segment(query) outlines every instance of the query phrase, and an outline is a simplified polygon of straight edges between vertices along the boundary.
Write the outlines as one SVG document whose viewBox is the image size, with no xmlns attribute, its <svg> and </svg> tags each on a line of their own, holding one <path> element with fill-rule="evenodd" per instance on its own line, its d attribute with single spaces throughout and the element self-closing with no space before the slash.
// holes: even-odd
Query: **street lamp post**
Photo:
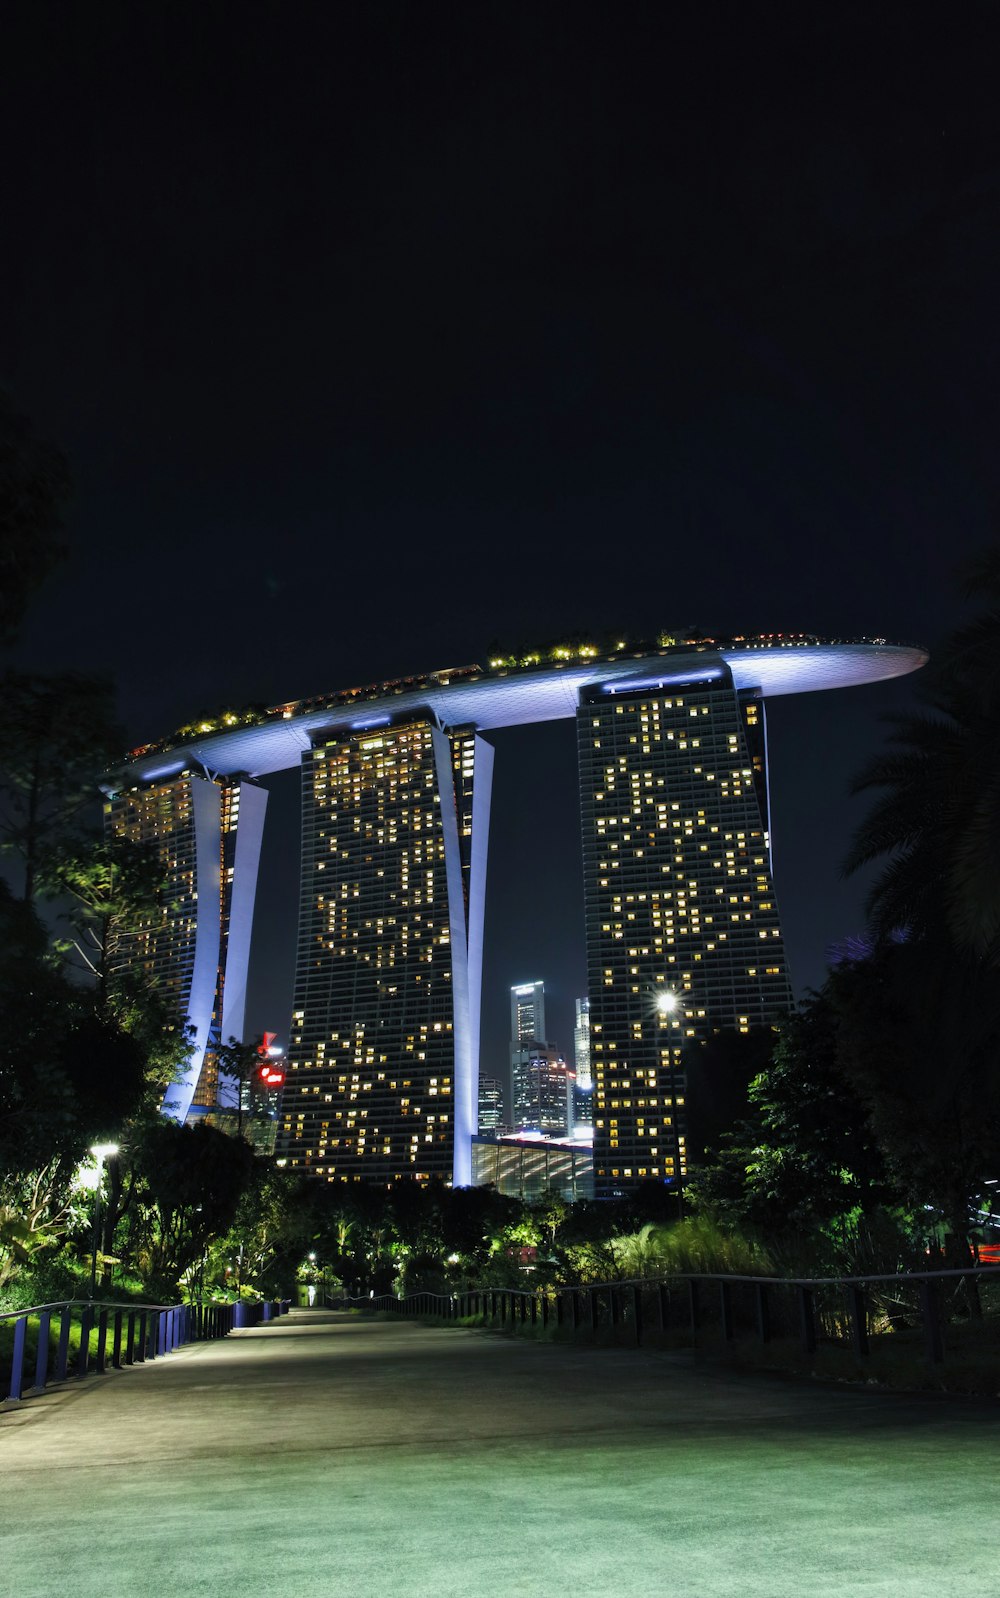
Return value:
<svg viewBox="0 0 1000 1598">
<path fill-rule="evenodd" d="M 105 1159 L 117 1155 L 120 1146 L 115 1143 L 92 1144 L 90 1151 L 96 1160 L 96 1173 L 95 1196 L 92 1237 L 90 1291 L 89 1295 L 92 1300 L 96 1294 L 98 1247 L 99 1243 L 103 1173 Z"/>
</svg>

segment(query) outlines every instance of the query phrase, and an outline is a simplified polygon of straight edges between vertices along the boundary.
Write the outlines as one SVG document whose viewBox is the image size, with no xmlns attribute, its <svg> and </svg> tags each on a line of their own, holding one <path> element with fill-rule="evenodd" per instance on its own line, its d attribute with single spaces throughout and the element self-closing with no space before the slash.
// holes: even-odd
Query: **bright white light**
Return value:
<svg viewBox="0 0 1000 1598">
<path fill-rule="evenodd" d="M 103 1143 L 90 1146 L 90 1151 L 98 1161 L 102 1161 L 107 1158 L 118 1154 L 120 1146 L 116 1143 Z"/>
<path fill-rule="evenodd" d="M 659 993 L 656 1000 L 656 1006 L 659 1013 L 666 1015 L 673 1014 L 677 1009 L 679 1001 L 676 994 L 667 990 Z"/>
</svg>

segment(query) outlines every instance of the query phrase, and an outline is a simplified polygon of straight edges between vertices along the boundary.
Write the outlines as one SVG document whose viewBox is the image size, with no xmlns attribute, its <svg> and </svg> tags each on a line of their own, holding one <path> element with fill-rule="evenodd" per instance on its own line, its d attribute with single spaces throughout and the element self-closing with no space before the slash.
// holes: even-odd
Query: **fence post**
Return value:
<svg viewBox="0 0 1000 1598">
<path fill-rule="evenodd" d="M 944 1352 L 941 1321 L 936 1294 L 932 1282 L 925 1278 L 920 1282 L 920 1293 L 925 1342 L 926 1357 L 930 1363 L 939 1364 L 943 1362 Z"/>
<path fill-rule="evenodd" d="M 592 1333 L 596 1334 L 599 1324 L 599 1297 L 597 1288 L 590 1288 L 590 1295 L 591 1329 Z"/>
<path fill-rule="evenodd" d="M 857 1284 L 852 1284 L 849 1291 L 849 1301 L 852 1330 L 852 1340 L 855 1352 L 860 1357 L 867 1357 L 869 1350 L 866 1303 L 863 1291 Z"/>
<path fill-rule="evenodd" d="M 800 1285 L 799 1292 L 799 1300 L 801 1343 L 804 1352 L 811 1353 L 815 1351 L 816 1345 L 816 1329 L 812 1289 Z"/>
<path fill-rule="evenodd" d="M 733 1340 L 734 1334 L 731 1293 L 731 1284 L 723 1281 L 720 1285 L 720 1307 L 722 1331 L 724 1340 L 728 1342 Z"/>
<path fill-rule="evenodd" d="M 60 1308 L 60 1331 L 56 1366 L 55 1379 L 61 1381 L 66 1379 L 68 1367 L 68 1353 L 71 1322 L 71 1306 L 67 1304 Z"/>
<path fill-rule="evenodd" d="M 689 1288 L 689 1306 L 690 1328 L 692 1337 L 696 1338 L 700 1323 L 699 1285 L 695 1278 L 691 1277 L 688 1282 Z"/>
<path fill-rule="evenodd" d="M 101 1374 L 105 1373 L 106 1363 L 107 1331 L 108 1327 L 108 1311 L 105 1307 L 100 1310 L 98 1318 L 98 1338 L 95 1367 L 97 1372 Z"/>
<path fill-rule="evenodd" d="M 89 1367 L 89 1351 L 90 1335 L 94 1320 L 94 1309 L 92 1304 L 88 1303 L 84 1307 L 81 1317 L 80 1334 L 80 1343 L 77 1366 L 77 1374 L 80 1379 L 87 1375 Z"/>
<path fill-rule="evenodd" d="M 642 1290 L 640 1284 L 634 1284 L 633 1289 L 633 1315 L 636 1346 L 641 1346 L 643 1330 L 643 1317 Z"/>
<path fill-rule="evenodd" d="M 112 1363 L 114 1369 L 122 1369 L 122 1344 L 123 1312 L 121 1308 L 115 1309 L 113 1328 Z"/>
<path fill-rule="evenodd" d="M 571 1295 L 572 1325 L 574 1332 L 578 1330 L 580 1325 L 580 1300 L 578 1291 L 573 1289 Z"/>
<path fill-rule="evenodd" d="M 537 1325 L 538 1313 L 538 1298 L 537 1293 L 532 1293 L 530 1305 L 530 1315 L 531 1323 L 534 1328 Z"/>
<path fill-rule="evenodd" d="M 45 1388 L 48 1372 L 51 1313 L 50 1309 L 43 1309 L 40 1314 L 39 1321 L 34 1384 L 35 1389 Z"/>
<path fill-rule="evenodd" d="M 612 1327 L 617 1328 L 620 1322 L 620 1305 L 619 1290 L 612 1286 L 610 1289 L 610 1310 Z"/>
<path fill-rule="evenodd" d="M 669 1317 L 669 1290 L 665 1283 L 660 1282 L 657 1287 L 658 1313 L 659 1324 L 658 1328 L 661 1333 L 666 1331 Z"/>
<path fill-rule="evenodd" d="M 16 1401 L 21 1399 L 23 1388 L 23 1370 L 27 1323 L 27 1315 L 23 1315 L 15 1322 L 9 1393 L 9 1398 Z"/>
<path fill-rule="evenodd" d="M 756 1286 L 756 1305 L 758 1334 L 761 1342 L 765 1344 L 771 1340 L 771 1322 L 769 1297 L 767 1284 L 759 1281 Z"/>
<path fill-rule="evenodd" d="M 549 1298 L 547 1289 L 542 1291 L 541 1300 L 541 1311 L 543 1328 L 547 1328 L 549 1321 Z"/>
</svg>

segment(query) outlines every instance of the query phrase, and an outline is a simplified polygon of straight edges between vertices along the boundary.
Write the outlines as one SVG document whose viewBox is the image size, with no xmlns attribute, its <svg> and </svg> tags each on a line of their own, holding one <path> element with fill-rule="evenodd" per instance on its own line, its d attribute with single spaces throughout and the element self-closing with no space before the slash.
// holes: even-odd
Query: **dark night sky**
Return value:
<svg viewBox="0 0 1000 1598">
<path fill-rule="evenodd" d="M 0 24 L 4 174 L 0 383 L 71 459 L 77 485 L 71 562 L 33 608 L 19 663 L 112 671 L 131 740 L 155 737 L 200 709 L 281 699 L 485 657 L 492 642 L 543 642 L 573 628 L 802 630 L 936 643 L 960 617 L 955 564 L 995 536 L 998 491 L 996 298 L 1000 255 L 996 8 L 990 3 L 554 3 L 76 3 L 9 4 Z M 550 988 L 555 1040 L 568 1047 L 571 1003 L 584 981 L 571 730 L 559 726 L 499 735 L 484 1064 L 505 1053 L 507 985 L 541 976 Z M 849 775 L 882 738 L 879 716 L 912 703 L 909 683 L 773 702 L 770 721 L 777 884 L 797 989 L 821 980 L 827 945 L 860 927 L 863 886 L 837 874 L 862 802 L 845 798 Z M 270 838 L 263 931 L 256 944 L 259 1025 L 286 1026 L 287 920 L 298 889 L 289 845 Z M 287 778 L 275 783 L 274 819 L 295 812 Z"/>
</svg>

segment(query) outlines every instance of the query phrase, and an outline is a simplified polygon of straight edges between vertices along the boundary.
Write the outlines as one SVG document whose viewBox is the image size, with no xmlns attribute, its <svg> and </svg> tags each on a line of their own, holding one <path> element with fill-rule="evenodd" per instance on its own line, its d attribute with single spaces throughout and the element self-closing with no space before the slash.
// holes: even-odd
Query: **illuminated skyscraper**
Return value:
<svg viewBox="0 0 1000 1598">
<path fill-rule="evenodd" d="M 485 1136 L 495 1136 L 504 1130 L 504 1097 L 502 1085 L 498 1080 L 480 1075 L 478 1097 L 478 1126 L 479 1134 Z"/>
<path fill-rule="evenodd" d="M 590 998 L 578 998 L 575 1003 L 574 1047 L 575 1078 L 572 1094 L 572 1118 L 571 1133 L 590 1134 L 593 1126 L 593 1090 L 590 1033 Z"/>
<path fill-rule="evenodd" d="M 104 804 L 107 837 L 153 848 L 165 875 L 165 889 L 158 906 L 136 917 L 112 951 L 112 968 L 137 968 L 170 1001 L 192 1029 L 193 1047 L 183 1078 L 167 1087 L 162 1107 L 165 1114 L 179 1121 L 215 1104 L 217 1084 L 213 1047 L 218 1040 L 244 1040 L 247 980 L 254 901 L 267 792 L 238 776 L 215 781 L 186 770 L 170 780 L 113 791 Z"/>
<path fill-rule="evenodd" d="M 428 716 L 321 740 L 304 758 L 302 860 L 299 943 L 292 1031 L 277 1150 L 290 1167 L 334 1181 L 384 1182 L 406 1176 L 471 1182 L 471 1138 L 476 1126 L 482 912 L 492 749 L 472 733 L 445 734 Z"/>
<path fill-rule="evenodd" d="M 568 1131 L 571 1108 L 571 1077 L 565 1060 L 555 1047 L 542 1043 L 526 1043 L 516 1052 L 513 1063 L 514 1081 L 514 1131 L 533 1131 L 556 1137 L 565 1137 Z"/>
<path fill-rule="evenodd" d="M 544 982 L 540 981 L 512 986 L 510 990 L 511 1024 L 511 1042 L 512 1060 L 515 1051 L 521 1050 L 526 1044 L 546 1042 L 545 1017 Z"/>
<path fill-rule="evenodd" d="M 585 694 L 577 716 L 582 815 L 586 928 L 594 1085 L 595 1191 L 598 1196 L 623 1191 L 642 1179 L 682 1180 L 685 1167 L 684 1108 L 686 1073 L 698 1069 L 698 1043 L 716 1030 L 772 1023 L 789 1008 L 791 997 L 770 867 L 762 701 L 755 693 L 737 692 L 727 674 L 708 683 L 698 678 L 619 694 L 595 688 Z"/>
<path fill-rule="evenodd" d="M 542 1130 L 542 1119 L 546 1122 L 545 1130 L 550 1130 L 556 1110 L 556 1101 L 566 1097 L 557 1091 L 554 1079 L 556 1052 L 548 1050 L 546 1042 L 544 981 L 513 985 L 510 990 L 511 1030 L 510 1054 L 513 1125 L 516 1130 Z M 566 1118 L 563 1112 L 560 1128 L 561 1134 L 566 1134 Z M 565 1063 L 560 1063 L 565 1079 Z M 550 1070 L 549 1054 L 553 1062 Z"/>
<path fill-rule="evenodd" d="M 588 1089 L 592 1086 L 590 1033 L 590 998 L 578 998 L 575 1003 L 574 1046 L 574 1058 L 577 1086 Z"/>
</svg>

